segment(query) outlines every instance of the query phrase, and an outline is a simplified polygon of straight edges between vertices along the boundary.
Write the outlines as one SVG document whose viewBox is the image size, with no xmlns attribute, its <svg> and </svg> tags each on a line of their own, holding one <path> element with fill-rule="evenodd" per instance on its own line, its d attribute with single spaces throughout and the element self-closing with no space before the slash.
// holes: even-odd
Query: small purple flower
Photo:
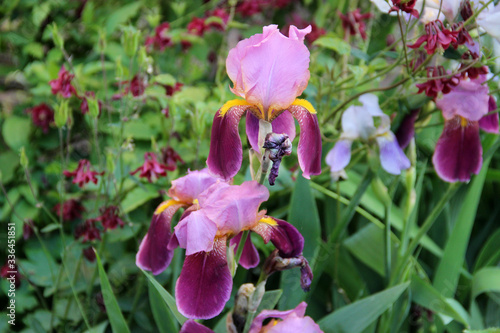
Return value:
<svg viewBox="0 0 500 333">
<path fill-rule="evenodd" d="M 438 176 L 448 182 L 469 181 L 472 174 L 478 174 L 482 166 L 482 148 L 479 133 L 479 128 L 491 133 L 498 133 L 498 114 L 486 115 L 491 111 L 496 110 L 496 104 L 494 98 L 488 95 L 488 87 L 482 84 L 485 76 L 473 80 L 463 80 L 447 94 L 436 100 L 436 105 L 442 112 L 445 122 L 443 131 L 437 143 L 433 157 L 433 163 Z"/>
<path fill-rule="evenodd" d="M 238 131 L 238 123 L 246 113 L 246 133 L 251 146 L 258 154 L 262 148 L 259 144 L 259 122 L 263 121 L 271 124 L 273 133 L 286 133 L 292 142 L 295 137 L 295 129 L 294 116 L 298 121 L 301 129 L 298 150 L 299 164 L 305 178 L 321 173 L 321 139 L 316 112 L 311 104 L 305 100 L 297 99 L 307 86 L 310 75 L 308 68 L 310 54 L 304 43 L 305 36 L 311 31 L 311 27 L 300 30 L 290 25 L 289 38 L 282 35 L 275 24 L 263 28 L 263 32 L 241 41 L 229 52 L 226 62 L 227 73 L 234 85 L 231 91 L 245 100 L 232 100 L 223 105 L 215 115 L 212 128 L 211 143 L 207 164 L 211 172 L 227 180 L 233 177 L 240 169 L 243 155 L 241 141 Z"/>
<path fill-rule="evenodd" d="M 342 127 L 343 131 L 339 140 L 330 152 L 326 155 L 326 162 L 331 168 L 331 173 L 336 173 L 340 172 L 349 164 L 351 156 L 351 145 L 354 140 L 359 139 L 365 142 L 370 143 L 376 141 L 379 147 L 380 155 L 380 161 L 383 169 L 389 173 L 399 175 L 401 171 L 410 167 L 410 162 L 403 152 L 397 141 L 395 136 L 390 130 L 390 117 L 383 113 L 378 104 L 378 98 L 372 94 L 365 94 L 358 99 L 363 105 L 361 106 L 352 106 L 347 109 L 342 116 Z M 374 121 L 375 117 L 380 118 L 380 126 L 375 128 Z"/>
</svg>

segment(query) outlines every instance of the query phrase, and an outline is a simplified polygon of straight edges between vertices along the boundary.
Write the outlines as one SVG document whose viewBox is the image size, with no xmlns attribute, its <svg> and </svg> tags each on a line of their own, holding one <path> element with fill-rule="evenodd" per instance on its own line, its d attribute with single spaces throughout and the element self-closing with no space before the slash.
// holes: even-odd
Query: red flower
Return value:
<svg viewBox="0 0 500 333">
<path fill-rule="evenodd" d="M 97 220 L 101 222 L 105 230 L 110 230 L 115 229 L 119 225 L 122 229 L 124 225 L 124 222 L 120 219 L 118 214 L 119 210 L 120 209 L 116 206 L 110 206 L 106 208 L 101 208 L 101 213 L 102 215 L 95 220 Z"/>
<path fill-rule="evenodd" d="M 416 44 L 408 45 L 408 47 L 413 48 L 418 48 L 425 42 L 427 43 L 424 47 L 429 55 L 433 54 L 437 49 L 446 50 L 450 44 L 457 42 L 458 31 L 452 31 L 445 29 L 443 24 L 440 20 L 437 20 L 426 24 L 425 27 L 426 34 L 417 39 Z"/>
<path fill-rule="evenodd" d="M 172 171 L 176 169 L 169 166 L 159 163 L 155 154 L 151 152 L 147 152 L 144 156 L 145 161 L 143 165 L 129 174 L 133 175 L 140 171 L 139 177 L 143 177 L 147 178 L 149 182 L 155 181 L 159 176 L 166 176 L 166 171 Z"/>
<path fill-rule="evenodd" d="M 82 250 L 82 253 L 86 259 L 90 262 L 94 262 L 96 258 L 95 252 L 93 248 L 90 246 Z"/>
<path fill-rule="evenodd" d="M 470 64 L 466 63 L 461 63 L 459 70 L 463 79 L 467 77 L 471 79 L 475 79 L 479 77 L 479 75 L 485 75 L 489 73 L 489 70 L 487 66 L 483 65 L 477 66 L 479 67 L 474 66 L 470 66 Z M 472 61 L 478 59 L 479 59 L 479 55 L 476 53 L 469 50 L 462 55 L 462 59 L 465 60 Z"/>
<path fill-rule="evenodd" d="M 83 237 L 83 242 L 87 242 L 91 241 L 96 240 L 96 239 L 101 240 L 100 230 L 96 226 L 97 219 L 87 219 L 86 221 L 76 227 L 75 232 L 75 238 L 78 239 Z"/>
<path fill-rule="evenodd" d="M 85 97 L 82 98 L 82 101 L 80 107 L 82 114 L 85 114 L 89 112 L 87 97 L 95 98 L 95 93 L 92 91 L 88 91 L 86 92 L 85 93 Z M 99 99 L 98 103 L 99 109 L 99 115 L 100 117 L 102 107 L 102 103 Z"/>
<path fill-rule="evenodd" d="M 237 6 L 236 11 L 240 13 L 243 17 L 249 17 L 254 15 L 260 13 L 261 9 L 261 5 L 258 1 L 250 0 L 246 0 L 241 3 Z"/>
<path fill-rule="evenodd" d="M 417 18 L 419 18 L 419 14 L 417 10 L 414 7 L 416 3 L 416 0 L 408 0 L 410 1 L 404 0 L 392 0 L 393 6 L 390 10 L 389 13 L 391 12 L 400 10 L 404 12 L 408 13 Z"/>
<path fill-rule="evenodd" d="M 226 27 L 227 23 L 229 19 L 229 15 L 225 10 L 221 8 L 218 8 L 211 11 L 207 12 L 206 16 L 209 17 L 218 17 L 222 20 L 222 24 L 218 22 L 211 22 L 207 24 L 207 28 L 213 28 L 217 30 L 224 31 Z"/>
<path fill-rule="evenodd" d="M 130 92 L 131 92 L 134 97 L 136 97 L 140 96 L 144 93 L 146 85 L 145 79 L 139 76 L 140 75 L 135 75 L 132 79 L 131 81 L 122 81 L 121 84 L 124 85 L 124 89 L 122 93 L 119 93 L 112 96 L 113 101 L 114 100 L 118 100 L 122 98 L 122 97 Z"/>
<path fill-rule="evenodd" d="M 9 264 L 7 261 L 4 266 L 1 267 L 0 272 L 0 276 L 10 281 L 14 281 L 15 288 L 19 288 L 19 287 L 21 283 L 21 279 L 22 275 L 18 272 L 18 269 L 17 264 Z"/>
<path fill-rule="evenodd" d="M 28 240 L 34 234 L 33 225 L 33 221 L 29 220 L 29 221 L 23 223 L 23 238 L 24 240 Z"/>
<path fill-rule="evenodd" d="M 172 42 L 170 37 L 167 33 L 169 28 L 169 23 L 165 22 L 156 27 L 155 31 L 155 35 L 147 38 L 145 44 L 147 46 L 153 45 L 155 49 L 162 51 L 167 47 L 171 46 Z"/>
<path fill-rule="evenodd" d="M 50 106 L 44 103 L 42 103 L 32 108 L 27 110 L 27 111 L 31 113 L 32 120 L 35 126 L 40 127 L 44 133 L 47 133 L 49 129 L 49 125 L 54 122 L 54 113 Z"/>
<path fill-rule="evenodd" d="M 71 199 L 66 201 L 62 204 L 62 208 L 61 210 L 61 205 L 59 203 L 54 206 L 53 211 L 59 216 L 63 215 L 62 216 L 63 220 L 66 221 L 71 221 L 75 219 L 80 218 L 82 213 L 86 210 L 85 209 L 78 201 L 74 199 Z"/>
<path fill-rule="evenodd" d="M 302 29 L 310 25 L 311 27 L 311 32 L 304 37 L 306 41 L 311 44 L 320 37 L 326 33 L 325 29 L 319 27 L 313 22 L 308 21 L 303 19 L 300 15 L 294 13 L 291 20 L 288 20 L 289 24 L 286 25 L 279 31 L 284 35 L 288 37 L 288 31 L 289 33 L 290 24 Z"/>
<path fill-rule="evenodd" d="M 187 29 L 189 33 L 199 36 L 203 35 L 207 28 L 205 24 L 205 19 L 196 17 L 193 17 L 193 18 L 189 24 L 187 25 Z"/>
<path fill-rule="evenodd" d="M 80 187 L 82 187 L 86 184 L 92 181 L 95 184 L 97 184 L 98 180 L 96 177 L 98 175 L 104 175 L 104 171 L 99 173 L 91 170 L 91 163 L 87 160 L 83 159 L 79 161 L 77 169 L 71 172 L 66 170 L 62 173 L 67 177 L 74 177 L 72 182 Z"/>
<path fill-rule="evenodd" d="M 456 74 L 450 77 L 446 77 L 448 74 L 442 66 L 437 67 L 427 67 L 427 76 L 429 79 L 427 82 L 420 84 L 415 85 L 419 88 L 418 93 L 426 92 L 424 93 L 429 97 L 436 98 L 439 92 L 446 94 L 450 92 L 452 87 L 457 86 L 460 82 L 460 75 Z"/>
<path fill-rule="evenodd" d="M 347 36 L 349 34 L 353 36 L 359 33 L 364 40 L 367 38 L 366 31 L 366 24 L 364 21 L 368 19 L 373 16 L 369 13 L 361 14 L 359 8 L 351 12 L 347 12 L 346 14 L 338 13 L 342 21 L 342 26 Z"/>
<path fill-rule="evenodd" d="M 171 147 L 166 147 L 161 150 L 162 154 L 161 157 L 162 161 L 166 166 L 174 169 L 175 170 L 177 166 L 177 162 L 183 164 L 184 162 L 178 153 Z"/>
<path fill-rule="evenodd" d="M 164 85 L 164 87 L 166 91 L 166 95 L 169 96 L 173 96 L 174 93 L 180 91 L 184 84 L 179 82 L 176 82 L 174 86 L 168 85 Z"/>
<path fill-rule="evenodd" d="M 457 32 L 456 41 L 452 42 L 451 46 L 452 45 L 454 49 L 457 49 L 459 45 L 462 45 L 467 43 L 474 46 L 474 42 L 470 35 L 465 27 L 464 28 L 463 22 L 459 22 L 461 23 L 454 23 L 452 26 L 452 31 Z"/>
<path fill-rule="evenodd" d="M 59 92 L 64 98 L 68 98 L 72 95 L 78 96 L 76 89 L 72 86 L 71 82 L 75 75 L 68 73 L 63 65 L 59 71 L 58 78 L 49 82 L 52 90 L 52 94 L 57 95 Z"/>
<path fill-rule="evenodd" d="M 467 1 L 464 1 L 463 6 L 461 10 L 461 15 L 463 20 L 466 21 L 473 15 L 473 11 L 469 0 L 465 0 Z"/>
</svg>

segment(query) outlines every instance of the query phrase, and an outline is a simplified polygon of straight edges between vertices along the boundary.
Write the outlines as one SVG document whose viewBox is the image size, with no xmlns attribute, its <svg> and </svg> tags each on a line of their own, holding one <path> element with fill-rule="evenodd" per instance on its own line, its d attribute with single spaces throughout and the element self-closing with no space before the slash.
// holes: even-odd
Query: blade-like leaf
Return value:
<svg viewBox="0 0 500 333">
<path fill-rule="evenodd" d="M 143 274 L 144 273 L 151 283 L 156 289 L 170 310 L 181 326 L 187 319 L 183 316 L 181 315 L 177 309 L 176 303 L 174 297 L 158 283 L 154 277 L 150 274 L 142 270 Z"/>
<path fill-rule="evenodd" d="M 103 298 L 105 305 L 107 314 L 109 318 L 112 329 L 115 332 L 130 332 L 129 328 L 120 309 L 117 301 L 111 287 L 109 280 L 105 271 L 102 265 L 101 260 L 99 255 L 96 250 L 96 256 L 99 274 Z"/>
<path fill-rule="evenodd" d="M 171 333 L 179 331 L 177 324 L 171 313 L 168 309 L 166 304 L 163 300 L 157 289 L 153 285 L 149 280 L 148 286 L 149 300 L 150 305 L 157 328 L 160 333 Z"/>
<path fill-rule="evenodd" d="M 336 311 L 320 320 L 318 323 L 325 333 L 356 333 L 361 332 L 378 319 L 386 310 L 390 308 L 393 304 L 409 286 L 409 282 L 407 282 L 375 294 L 355 302 Z"/>
<path fill-rule="evenodd" d="M 492 292 L 490 291 L 500 292 L 500 267 L 488 267 L 480 270 L 473 276 L 472 285 L 472 297 L 474 298 L 480 294 L 484 292 Z"/>
</svg>

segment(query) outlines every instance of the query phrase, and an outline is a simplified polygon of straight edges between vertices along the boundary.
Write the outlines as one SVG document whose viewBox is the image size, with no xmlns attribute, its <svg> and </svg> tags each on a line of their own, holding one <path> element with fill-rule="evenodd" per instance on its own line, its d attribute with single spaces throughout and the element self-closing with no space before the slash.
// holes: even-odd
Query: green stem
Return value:
<svg viewBox="0 0 500 333">
<path fill-rule="evenodd" d="M 385 217 L 384 215 L 385 223 L 385 236 L 384 240 L 385 250 L 385 270 L 386 280 L 388 284 L 390 280 L 390 279 L 392 256 L 391 258 L 392 253 L 391 248 L 391 224 L 390 217 L 391 203 L 386 203 L 385 206 Z"/>
</svg>

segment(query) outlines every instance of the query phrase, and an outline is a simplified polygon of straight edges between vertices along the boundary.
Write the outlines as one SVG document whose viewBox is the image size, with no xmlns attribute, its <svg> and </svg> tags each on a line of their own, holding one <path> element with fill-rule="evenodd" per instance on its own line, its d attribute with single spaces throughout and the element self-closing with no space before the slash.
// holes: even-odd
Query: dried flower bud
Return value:
<svg viewBox="0 0 500 333">
<path fill-rule="evenodd" d="M 286 155 L 290 155 L 292 151 L 292 144 L 287 134 L 267 133 L 263 147 L 269 152 L 269 158 L 273 163 L 269 176 L 269 184 L 274 185 L 279 172 L 279 168 L 282 158 Z"/>
</svg>

